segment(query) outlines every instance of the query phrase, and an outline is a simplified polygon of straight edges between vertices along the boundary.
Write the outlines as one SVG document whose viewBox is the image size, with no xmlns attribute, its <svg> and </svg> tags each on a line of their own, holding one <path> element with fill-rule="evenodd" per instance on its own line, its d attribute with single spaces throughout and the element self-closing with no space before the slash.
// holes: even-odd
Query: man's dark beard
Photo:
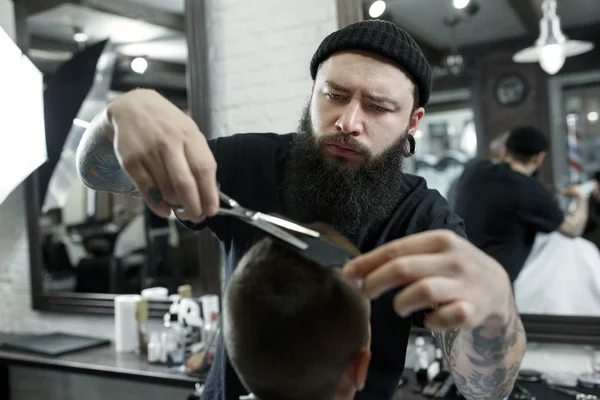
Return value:
<svg viewBox="0 0 600 400">
<path fill-rule="evenodd" d="M 398 203 L 402 181 L 403 151 L 406 140 L 406 133 L 379 157 L 374 158 L 350 135 L 343 133 L 325 135 L 317 139 L 313 132 L 308 105 L 302 114 L 297 133 L 294 138 L 286 168 L 283 192 L 286 215 L 305 223 L 318 221 L 328 223 L 348 238 L 357 240 L 388 219 Z M 326 158 L 324 154 L 324 145 L 332 142 L 342 143 L 363 153 L 366 160 L 363 166 L 351 168 L 343 157 Z"/>
</svg>

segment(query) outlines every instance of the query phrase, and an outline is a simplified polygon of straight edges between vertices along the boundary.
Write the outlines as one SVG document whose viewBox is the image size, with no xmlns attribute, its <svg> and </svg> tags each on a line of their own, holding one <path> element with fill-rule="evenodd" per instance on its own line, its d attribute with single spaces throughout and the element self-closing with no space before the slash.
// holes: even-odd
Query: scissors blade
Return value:
<svg viewBox="0 0 600 400">
<path fill-rule="evenodd" d="M 308 244 L 289 233 L 273 225 L 268 222 L 260 220 L 244 220 L 254 226 L 289 244 L 294 246 L 302 250 L 306 250 L 308 248 Z"/>
<path fill-rule="evenodd" d="M 222 215 L 226 215 L 236 217 L 264 231 L 281 240 L 302 250 L 308 249 L 308 244 L 277 226 L 285 227 L 291 230 L 303 233 L 310 236 L 319 237 L 319 233 L 299 225 L 287 220 L 247 209 L 239 205 L 237 201 L 220 191 L 219 190 L 220 200 L 225 203 L 231 208 L 220 207 L 217 214 Z M 184 209 L 179 205 L 171 205 L 174 211 L 180 212 Z"/>
<path fill-rule="evenodd" d="M 218 212 L 219 215 L 231 216 L 235 217 L 268 233 L 302 250 L 306 250 L 308 246 L 306 243 L 295 236 L 280 228 L 271 222 L 263 219 L 253 218 L 254 213 L 247 213 L 238 208 L 234 209 L 227 209 L 221 208 Z"/>
<path fill-rule="evenodd" d="M 250 221 L 254 220 L 253 219 L 243 212 L 238 209 L 232 209 L 220 208 L 217 213 L 217 215 L 231 216 L 239 218 L 243 220 Z"/>
<path fill-rule="evenodd" d="M 257 212 L 253 215 L 253 219 L 262 220 L 281 227 L 297 232 L 310 236 L 317 238 L 320 236 L 320 233 L 318 232 L 295 223 L 278 217 Z"/>
</svg>

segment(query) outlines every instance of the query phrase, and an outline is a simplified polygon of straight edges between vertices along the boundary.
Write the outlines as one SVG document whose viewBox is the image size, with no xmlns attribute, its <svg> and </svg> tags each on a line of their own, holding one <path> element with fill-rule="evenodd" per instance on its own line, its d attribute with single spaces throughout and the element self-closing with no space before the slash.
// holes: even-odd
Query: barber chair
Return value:
<svg viewBox="0 0 600 400">
<path fill-rule="evenodd" d="M 43 286 L 45 291 L 73 291 L 76 279 L 75 274 L 76 272 L 66 244 L 62 241 L 58 240 L 52 235 L 45 235 L 42 240 L 42 259 L 44 270 Z"/>
<path fill-rule="evenodd" d="M 84 239 L 84 246 L 89 256 L 81 260 L 76 269 L 76 273 L 77 281 L 75 291 L 83 293 L 110 293 L 110 280 L 112 253 L 112 249 L 114 242 L 111 237 L 104 234 L 99 234 L 88 237 Z"/>
<path fill-rule="evenodd" d="M 45 270 L 54 277 L 59 277 L 65 275 L 69 275 L 73 273 L 73 266 L 68 255 L 67 248 L 63 242 L 54 240 L 52 235 L 48 235 L 43 238 L 42 247 L 42 254 Z"/>
</svg>

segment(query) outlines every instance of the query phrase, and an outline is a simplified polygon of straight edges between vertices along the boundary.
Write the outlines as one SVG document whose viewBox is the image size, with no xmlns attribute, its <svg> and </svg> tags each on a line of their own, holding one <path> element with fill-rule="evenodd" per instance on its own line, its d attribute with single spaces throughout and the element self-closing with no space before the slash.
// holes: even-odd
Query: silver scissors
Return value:
<svg viewBox="0 0 600 400">
<path fill-rule="evenodd" d="M 308 244 L 283 229 L 285 229 L 313 237 L 318 238 L 320 233 L 288 220 L 242 207 L 237 201 L 220 191 L 219 196 L 221 201 L 229 208 L 221 207 L 216 215 L 232 216 L 242 220 L 247 223 L 256 227 L 290 244 L 303 250 L 308 249 Z M 183 207 L 176 205 L 170 205 L 174 212 L 184 212 Z"/>
</svg>

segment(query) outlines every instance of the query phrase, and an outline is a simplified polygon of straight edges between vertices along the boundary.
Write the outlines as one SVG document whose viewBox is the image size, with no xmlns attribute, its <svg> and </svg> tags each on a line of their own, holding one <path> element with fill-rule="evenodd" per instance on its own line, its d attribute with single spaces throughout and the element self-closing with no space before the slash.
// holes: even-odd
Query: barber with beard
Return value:
<svg viewBox="0 0 600 400">
<path fill-rule="evenodd" d="M 110 104 L 92 123 L 82 139 L 77 155 L 78 172 L 85 185 L 93 189 L 141 196 L 156 214 L 167 218 L 171 211 L 170 204 L 181 204 L 186 211 L 177 216 L 190 229 L 210 228 L 223 243 L 227 253 L 226 281 L 240 258 L 261 233 L 242 223 L 216 214 L 219 207 L 217 181 L 221 190 L 249 208 L 268 213 L 278 213 L 302 222 L 324 221 L 348 237 L 364 253 L 343 267 L 346 276 L 363 280 L 363 293 L 372 300 L 372 359 L 366 379 L 358 388 L 360 399 L 391 399 L 403 370 L 411 324 L 426 325 L 436 337 L 452 370 L 455 382 L 467 399 L 501 399 L 510 393 L 524 353 L 526 340 L 507 275 L 500 265 L 466 240 L 463 225 L 438 192 L 428 189 L 423 178 L 402 173 L 402 161 L 416 150 L 414 137 L 430 95 L 433 71 L 414 40 L 403 30 L 389 22 L 368 19 L 341 29 L 324 38 L 309 64 L 313 85 L 306 108 L 302 111 L 297 132 L 289 134 L 245 133 L 207 141 L 192 120 L 156 92 L 141 89 L 129 92 Z M 205 386 L 204 399 L 235 399 L 247 393 L 228 360 L 222 341 Z"/>
</svg>

